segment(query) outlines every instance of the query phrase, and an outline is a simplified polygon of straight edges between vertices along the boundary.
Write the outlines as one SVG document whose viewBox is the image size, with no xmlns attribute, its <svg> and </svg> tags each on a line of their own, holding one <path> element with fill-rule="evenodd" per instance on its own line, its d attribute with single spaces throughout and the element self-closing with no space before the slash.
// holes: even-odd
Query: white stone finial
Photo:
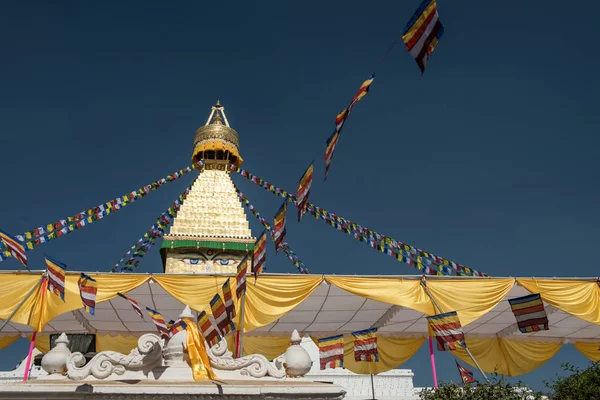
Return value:
<svg viewBox="0 0 600 400">
<path fill-rule="evenodd" d="M 294 330 L 291 337 L 291 343 L 294 345 L 299 345 L 302 339 L 301 338 L 297 330 Z"/>
<path fill-rule="evenodd" d="M 179 316 L 180 319 L 187 318 L 194 319 L 194 316 L 189 306 L 187 304 L 185 308 Z"/>
<path fill-rule="evenodd" d="M 312 365 L 312 361 L 308 353 L 300 344 L 302 340 L 297 330 L 294 330 L 291 337 L 291 346 L 286 351 L 284 355 L 285 359 L 284 366 L 287 376 L 291 378 L 303 377 L 305 375 L 310 371 Z"/>
<path fill-rule="evenodd" d="M 70 342 L 66 334 L 64 332 L 55 340 L 56 346 L 42 357 L 41 364 L 42 368 L 50 375 L 56 374 L 61 375 L 66 371 L 67 360 L 71 353 L 68 346 Z"/>
</svg>

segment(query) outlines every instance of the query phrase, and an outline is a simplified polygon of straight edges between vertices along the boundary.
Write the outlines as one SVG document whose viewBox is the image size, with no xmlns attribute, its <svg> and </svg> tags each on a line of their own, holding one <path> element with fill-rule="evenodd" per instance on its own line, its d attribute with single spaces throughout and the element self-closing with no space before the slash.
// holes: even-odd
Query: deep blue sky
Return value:
<svg viewBox="0 0 600 400">
<path fill-rule="evenodd" d="M 295 190 L 298 179 L 313 157 L 317 163 L 311 201 L 340 215 L 402 241 L 497 276 L 598 276 L 594 255 L 600 237 L 597 174 L 599 166 L 598 55 L 593 46 L 599 33 L 597 18 L 600 7 L 594 2 L 570 8 L 564 1 L 528 2 L 517 1 L 477 2 L 439 0 L 439 12 L 446 31 L 423 76 L 400 42 L 379 70 L 369 95 L 356 106 L 343 131 L 327 183 L 322 183 L 324 142 L 333 129 L 334 118 L 372 71 L 419 4 L 418 0 L 407 2 L 345 1 L 291 2 L 177 2 L 5 2 L 0 17 L 0 167 L 4 174 L 0 203 L 0 228 L 17 234 L 120 196 L 189 164 L 194 130 L 203 125 L 217 97 L 225 106 L 229 121 L 239 134 L 246 169 L 288 190 Z M 42 269 L 44 251 L 65 262 L 72 270 L 107 271 L 192 179 L 189 175 L 112 216 L 29 253 L 32 267 Z M 416 271 L 309 217 L 300 224 L 288 218 L 289 243 L 313 273 L 358 274 L 412 274 Z M 522 378 L 536 387 L 558 371 L 561 360 L 585 366 L 587 359 L 567 345 L 551 362 Z M 233 177 L 255 206 L 268 218 L 277 210 L 280 200 L 238 177 Z M 432 385 L 426 347 L 402 367 L 414 369 L 417 386 Z M 0 369 L 11 368 L 24 355 L 26 344 L 23 340 L 1 352 Z M 267 265 L 269 272 L 296 272 L 281 254 L 276 257 L 270 244 Z M 451 355 L 438 354 L 441 379 L 459 379 Z M 156 247 L 141 264 L 137 272 L 162 271 Z M 18 261 L 10 259 L 1 264 L 1 269 L 19 269 Z M 254 234 L 261 229 L 250 214 Z"/>
</svg>

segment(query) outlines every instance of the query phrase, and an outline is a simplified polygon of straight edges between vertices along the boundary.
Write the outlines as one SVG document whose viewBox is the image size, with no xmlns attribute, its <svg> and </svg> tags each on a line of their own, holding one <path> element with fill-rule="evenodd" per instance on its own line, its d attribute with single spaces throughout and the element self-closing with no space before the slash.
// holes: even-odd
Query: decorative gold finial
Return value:
<svg viewBox="0 0 600 400">
<path fill-rule="evenodd" d="M 212 123 L 210 124 L 215 125 L 223 125 L 219 110 L 215 110 L 215 112 Z"/>
<path fill-rule="evenodd" d="M 215 106 L 216 107 L 218 108 L 221 107 L 220 101 L 218 99 Z"/>
</svg>

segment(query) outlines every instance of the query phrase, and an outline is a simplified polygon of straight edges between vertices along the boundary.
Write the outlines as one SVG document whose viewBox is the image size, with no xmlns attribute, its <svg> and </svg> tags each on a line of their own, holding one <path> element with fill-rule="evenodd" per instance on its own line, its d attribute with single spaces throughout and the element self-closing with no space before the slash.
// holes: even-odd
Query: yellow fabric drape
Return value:
<svg viewBox="0 0 600 400">
<path fill-rule="evenodd" d="M 351 335 L 344 335 L 344 367 L 352 372 L 359 374 L 376 374 L 386 372 L 397 368 L 411 358 L 419 349 L 425 341 L 425 338 L 382 336 L 378 334 L 377 341 L 377 346 L 379 361 L 375 362 L 355 361 L 354 354 L 354 343 Z M 318 342 L 317 338 L 311 338 L 317 347 L 318 347 Z"/>
<path fill-rule="evenodd" d="M 184 321 L 187 325 L 186 330 L 187 350 L 191 365 L 194 379 L 195 381 L 213 379 L 215 378 L 207 353 L 207 350 L 204 343 L 204 339 L 200 334 L 196 325 L 195 322 L 188 318 L 183 318 Z"/>
<path fill-rule="evenodd" d="M 346 291 L 359 296 L 394 305 L 405 307 L 431 315 L 435 313 L 432 303 L 429 298 L 420 285 L 420 280 L 416 279 L 383 278 L 347 277 L 325 276 L 326 281 Z"/>
<path fill-rule="evenodd" d="M 20 336 L 18 335 L 14 335 L 16 336 L 8 336 L 0 337 L 0 350 L 1 350 L 15 342 L 15 341 L 19 339 Z"/>
<path fill-rule="evenodd" d="M 600 362 L 600 342 L 591 343 L 585 342 L 577 342 L 573 343 L 574 347 L 593 362 Z"/>
<path fill-rule="evenodd" d="M 43 274 L 22 274 L 17 273 L 13 274 L 0 274 L 0 282 L 2 286 L 0 293 L 0 319 L 7 319 L 8 317 L 34 286 L 39 285 L 33 293 L 24 303 L 20 309 L 13 317 L 11 321 L 17 323 L 28 324 L 32 315 L 32 311 L 37 300 L 40 296 L 40 288 L 39 283 Z"/>
<path fill-rule="evenodd" d="M 351 337 L 345 338 L 344 349 L 344 368 L 358 374 L 376 374 L 395 369 L 410 359 L 419 349 L 425 341 L 425 338 L 377 336 L 377 345 L 379 362 L 366 362 L 362 361 L 358 362 L 354 360 L 354 345 Z"/>
<path fill-rule="evenodd" d="M 244 331 L 248 332 L 266 325 L 276 320 L 297 306 L 313 292 L 322 281 L 322 276 L 306 275 L 290 275 L 288 276 L 259 276 L 255 283 L 253 278 L 248 277 L 247 290 L 245 304 L 244 327 Z"/>
<path fill-rule="evenodd" d="M 492 278 L 488 279 L 441 280 L 430 280 L 426 283 L 429 291 L 443 312 L 457 311 L 461 325 L 465 326 L 476 320 L 484 315 L 496 306 L 507 294 L 514 285 L 515 279 L 511 278 Z"/>
<path fill-rule="evenodd" d="M 123 336 L 119 334 L 115 336 L 112 336 L 108 334 L 104 335 L 100 335 L 96 334 L 96 352 L 109 351 L 115 351 L 124 354 L 128 354 L 132 349 L 136 348 L 139 337 L 131 335 L 132 336 Z"/>
<path fill-rule="evenodd" d="M 44 326 L 50 321 L 57 316 L 70 311 L 82 308 L 82 303 L 79 292 L 78 283 L 80 274 L 71 273 L 67 273 L 65 281 L 65 300 L 64 302 L 56 295 L 46 289 L 43 301 L 35 301 L 41 298 L 41 287 L 37 289 L 31 297 L 15 316 L 19 315 L 19 319 L 12 318 L 14 322 L 26 323 L 39 332 L 43 331 Z M 109 300 L 117 296 L 117 292 L 125 293 L 136 288 L 146 282 L 149 278 L 148 276 L 124 274 L 88 274 L 97 281 L 98 290 L 96 300 L 97 303 Z"/>
<path fill-rule="evenodd" d="M 466 341 L 467 346 L 483 370 L 488 373 L 495 373 L 511 376 L 518 376 L 530 372 L 543 365 L 559 351 L 562 345 L 560 342 L 546 342 L 522 341 L 511 339 L 496 338 L 467 338 Z M 464 349 L 460 348 L 451 352 L 459 358 L 470 365 L 475 366 Z"/>
<path fill-rule="evenodd" d="M 210 300 L 218 293 L 223 297 L 221 287 L 228 277 L 224 276 L 192 276 L 154 275 L 153 278 L 163 289 L 182 303 L 198 311 L 205 311 L 209 314 L 211 314 Z M 233 288 L 231 292 L 236 292 Z"/>
<path fill-rule="evenodd" d="M 259 354 L 264 355 L 267 359 L 271 360 L 285 353 L 288 347 L 291 345 L 289 336 L 251 336 L 245 335 L 243 339 L 243 350 L 242 355 L 244 356 L 252 354 Z M 225 338 L 228 344 L 228 349 L 233 352 L 235 348 L 235 335 L 230 335 Z"/>
<path fill-rule="evenodd" d="M 516 281 L 522 286 L 532 293 L 541 293 L 543 300 L 561 310 L 588 322 L 598 325 L 600 325 L 600 287 L 595 281 L 548 279 L 537 279 L 533 278 L 529 279 L 520 278 Z"/>
<path fill-rule="evenodd" d="M 46 353 L 50 351 L 50 335 L 38 334 L 36 337 L 35 348 L 41 352 Z M 28 339 L 31 343 L 32 337 L 32 335 L 28 335 Z"/>
</svg>

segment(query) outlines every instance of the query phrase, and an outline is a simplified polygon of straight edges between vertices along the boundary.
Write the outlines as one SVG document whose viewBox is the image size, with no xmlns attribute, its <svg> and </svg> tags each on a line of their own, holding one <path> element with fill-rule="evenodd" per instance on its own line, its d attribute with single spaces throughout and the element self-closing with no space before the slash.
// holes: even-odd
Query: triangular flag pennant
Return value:
<svg viewBox="0 0 600 400">
<path fill-rule="evenodd" d="M 469 370 L 462 366 L 456 361 L 456 364 L 460 374 L 463 385 L 478 382 L 473 376 L 473 372 Z"/>
</svg>

